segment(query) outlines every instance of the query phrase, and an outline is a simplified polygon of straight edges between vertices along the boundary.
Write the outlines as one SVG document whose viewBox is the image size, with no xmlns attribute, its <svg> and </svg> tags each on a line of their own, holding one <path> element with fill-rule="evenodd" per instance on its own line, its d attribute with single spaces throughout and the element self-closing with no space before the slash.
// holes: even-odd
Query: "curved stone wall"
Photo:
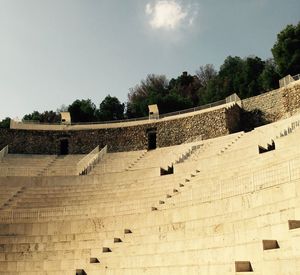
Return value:
<svg viewBox="0 0 300 275">
<path fill-rule="evenodd" d="M 79 125 L 62 128 L 58 126 L 51 126 L 35 125 L 29 126 L 23 125 L 26 129 L 0 129 L 0 149 L 9 144 L 9 153 L 42 154 L 58 154 L 60 151 L 60 141 L 67 138 L 69 146 L 69 153 L 73 154 L 82 153 L 87 153 L 97 146 L 103 147 L 108 144 L 108 151 L 127 151 L 148 149 L 148 132 L 156 132 L 156 143 L 157 147 L 162 147 L 175 145 L 190 141 L 200 137 L 203 139 L 213 138 L 246 129 L 251 129 L 257 126 L 275 121 L 293 114 L 299 112 L 300 108 L 300 81 L 295 81 L 286 87 L 254 97 L 246 99 L 242 101 L 242 115 L 240 120 L 240 109 L 238 105 L 231 103 L 222 105 L 208 109 L 161 119 L 155 120 L 92 125 Z"/>
<path fill-rule="evenodd" d="M 0 130 L 0 148 L 9 145 L 9 153 L 42 154 L 58 154 L 60 149 L 60 139 L 67 139 L 69 144 L 69 153 L 73 154 L 82 153 L 87 153 L 98 145 L 101 147 L 108 145 L 109 151 L 127 151 L 148 149 L 148 131 L 156 132 L 157 139 L 156 141 L 157 147 L 162 147 L 180 144 L 200 137 L 206 139 L 225 135 L 239 130 L 239 115 L 240 109 L 237 105 L 227 104 L 220 107 L 178 116 L 172 118 L 157 120 L 152 120 L 145 123 L 137 123 L 136 125 L 119 127 L 79 130 L 35 130 L 13 129 L 4 129 Z"/>
</svg>

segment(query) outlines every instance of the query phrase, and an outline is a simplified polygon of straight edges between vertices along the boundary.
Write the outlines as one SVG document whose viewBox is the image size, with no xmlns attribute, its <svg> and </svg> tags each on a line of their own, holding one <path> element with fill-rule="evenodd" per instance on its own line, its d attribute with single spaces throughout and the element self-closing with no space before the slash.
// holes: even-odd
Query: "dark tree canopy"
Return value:
<svg viewBox="0 0 300 275">
<path fill-rule="evenodd" d="M 279 74 L 283 77 L 289 74 L 291 75 L 300 74 L 300 21 L 296 26 L 292 25 L 287 25 L 286 28 L 281 31 L 277 36 L 277 40 L 275 44 L 272 49 L 273 56 L 276 63 L 278 67 Z"/>
<path fill-rule="evenodd" d="M 274 61 L 274 59 L 270 59 L 266 60 L 264 69 L 259 77 L 259 80 L 260 84 L 264 91 L 269 91 L 277 87 L 278 85 L 278 81 L 280 78 L 280 76 L 278 72 L 277 71 L 276 65 Z"/>
<path fill-rule="evenodd" d="M 148 115 L 148 105 L 153 104 L 157 104 L 161 114 L 176 111 L 183 109 L 189 108 L 198 103 L 197 88 L 194 84 L 196 78 L 186 73 L 184 73 L 176 79 L 173 79 L 169 82 L 164 75 L 154 75 L 152 74 L 147 76 L 146 80 L 142 80 L 140 84 L 130 89 L 130 93 L 128 95 L 127 111 L 126 113 L 129 118 L 133 117 L 146 116 Z"/>
<path fill-rule="evenodd" d="M 45 111 L 42 113 L 37 112 L 39 111 L 34 111 L 34 112 L 30 114 L 26 114 L 23 118 L 23 120 L 35 121 L 43 123 L 56 123 L 60 121 L 60 115 L 57 113 L 53 111 Z"/>
<path fill-rule="evenodd" d="M 188 72 L 183 72 L 181 76 L 180 76 L 175 79 L 174 78 L 170 80 L 168 88 L 168 93 L 175 95 L 178 95 L 178 100 L 182 102 L 178 105 L 193 107 L 191 106 L 197 106 L 199 102 L 198 93 L 198 89 L 199 89 L 201 85 L 199 80 L 197 76 L 193 76 L 187 73 Z M 177 111 L 178 109 L 179 108 L 174 106 L 174 110 L 171 111 Z"/>
<path fill-rule="evenodd" d="M 92 122 L 97 120 L 96 113 L 96 105 L 89 99 L 86 100 L 84 99 L 80 100 L 75 100 L 70 106 L 69 104 L 68 110 L 70 113 L 72 122 Z"/>
<path fill-rule="evenodd" d="M 9 128 L 10 126 L 10 119 L 11 118 L 7 117 L 1 121 L 0 122 L 0 128 Z"/>
<path fill-rule="evenodd" d="M 105 97 L 105 98 L 101 103 L 99 107 L 99 109 L 97 115 L 99 119 L 99 120 L 104 121 L 115 120 L 119 120 L 124 118 L 124 109 L 125 105 L 120 103 L 120 102 L 117 97 L 112 97 L 109 95 Z"/>
<path fill-rule="evenodd" d="M 142 80 L 141 83 L 130 89 L 128 96 L 127 111 L 127 117 L 131 118 L 132 117 L 139 117 L 148 115 L 148 105 L 153 104 L 157 104 L 158 101 L 168 93 L 168 81 L 164 75 L 157 75 L 151 74 L 147 76 L 146 80 Z"/>
<path fill-rule="evenodd" d="M 38 111 L 34 111 L 30 114 L 28 114 L 24 115 L 23 120 L 37 121 L 40 122 L 41 116 L 41 115 Z"/>
<path fill-rule="evenodd" d="M 200 102 L 205 104 L 224 99 L 228 96 L 234 93 L 238 94 L 240 98 L 246 98 L 252 96 L 258 95 L 264 91 L 260 77 L 263 72 L 265 68 L 265 61 L 262 61 L 259 57 L 253 56 L 243 59 L 239 57 L 234 57 L 228 56 L 225 60 L 223 64 L 221 65 L 219 73 L 213 77 L 209 80 L 206 87 L 200 89 Z M 275 86 L 274 81 L 268 80 L 269 81 L 266 85 L 269 90 L 273 84 Z M 269 78 L 273 78 L 275 75 L 268 75 Z M 267 76 L 263 79 L 267 82 Z M 270 73 L 276 73 L 271 70 Z"/>
</svg>

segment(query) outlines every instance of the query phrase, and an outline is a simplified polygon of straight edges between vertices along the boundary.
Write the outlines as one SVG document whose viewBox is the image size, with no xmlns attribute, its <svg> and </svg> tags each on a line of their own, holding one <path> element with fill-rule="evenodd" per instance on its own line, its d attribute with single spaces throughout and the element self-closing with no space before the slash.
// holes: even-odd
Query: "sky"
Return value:
<svg viewBox="0 0 300 275">
<path fill-rule="evenodd" d="M 6 117 L 21 119 L 24 115 L 35 111 L 56 110 L 63 105 L 68 105 L 77 99 L 90 99 L 98 106 L 108 94 L 118 97 L 121 102 L 125 102 L 130 88 L 138 84 L 150 74 L 165 74 L 168 79 L 179 76 L 184 70 L 193 75 L 201 65 L 213 64 L 217 70 L 228 55 L 244 57 L 255 55 L 263 59 L 272 58 L 271 49 L 275 42 L 277 34 L 288 24 L 297 24 L 300 20 L 300 0 L 121 0 L 0 0 L 0 120 Z"/>
</svg>

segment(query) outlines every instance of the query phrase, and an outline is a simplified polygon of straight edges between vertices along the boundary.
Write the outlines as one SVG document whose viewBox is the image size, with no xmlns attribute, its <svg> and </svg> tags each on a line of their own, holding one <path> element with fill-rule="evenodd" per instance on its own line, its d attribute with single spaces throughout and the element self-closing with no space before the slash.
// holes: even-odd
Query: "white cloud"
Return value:
<svg viewBox="0 0 300 275">
<path fill-rule="evenodd" d="M 145 12 L 150 18 L 149 25 L 154 29 L 160 29 L 173 30 L 177 28 L 182 25 L 186 25 L 189 26 L 193 24 L 194 18 L 195 17 L 191 16 L 188 8 L 184 8 L 178 1 L 174 0 L 159 0 L 153 3 L 148 3 L 145 8 Z"/>
<path fill-rule="evenodd" d="M 152 6 L 149 2 L 146 6 L 146 14 L 150 14 L 149 15 L 153 12 Z"/>
</svg>

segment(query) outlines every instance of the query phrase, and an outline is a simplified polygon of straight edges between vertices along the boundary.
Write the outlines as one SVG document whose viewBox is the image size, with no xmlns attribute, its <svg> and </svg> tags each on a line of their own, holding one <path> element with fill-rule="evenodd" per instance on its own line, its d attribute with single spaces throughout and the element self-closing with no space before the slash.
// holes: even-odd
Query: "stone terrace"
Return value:
<svg viewBox="0 0 300 275">
<path fill-rule="evenodd" d="M 38 176 L 0 177 L 1 196 L 0 225 L 0 270 L 6 275 L 69 274 L 107 274 L 111 275 L 148 274 L 181 274 L 230 275 L 235 274 L 300 275 L 300 153 L 299 149 L 300 129 L 300 115 L 294 116 L 247 132 L 241 132 L 221 137 L 147 151 L 108 153 L 87 176 L 58 176 L 48 177 Z M 160 175 L 161 169 L 173 165 L 173 172 L 167 175 Z M 40 156 L 47 162 L 52 160 L 50 156 Z M 34 157 L 30 157 L 31 166 L 35 166 Z"/>
</svg>

